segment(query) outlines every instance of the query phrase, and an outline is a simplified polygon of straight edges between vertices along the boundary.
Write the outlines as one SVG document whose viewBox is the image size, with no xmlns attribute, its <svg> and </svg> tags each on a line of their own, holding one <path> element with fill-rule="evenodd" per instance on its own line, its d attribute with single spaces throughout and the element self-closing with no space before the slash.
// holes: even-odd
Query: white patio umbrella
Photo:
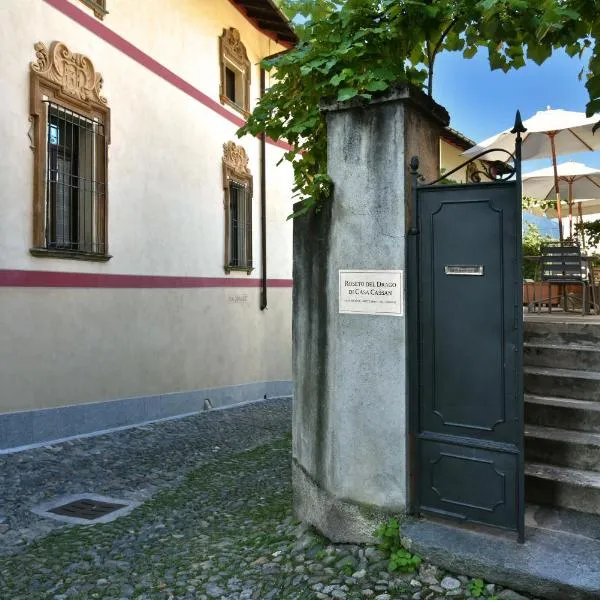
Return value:
<svg viewBox="0 0 600 600">
<path fill-rule="evenodd" d="M 600 214 L 600 199 L 583 199 L 574 201 L 574 207 L 577 209 L 578 213 L 581 217 L 591 215 L 596 215 Z"/>
<path fill-rule="evenodd" d="M 569 212 L 569 236 L 573 238 L 573 208 L 575 199 L 589 199 L 600 198 L 600 169 L 591 168 L 581 163 L 569 161 L 556 166 L 556 172 L 559 182 L 560 199 L 567 201 Z M 551 199 L 556 192 L 555 183 L 555 167 L 549 167 L 526 173 L 522 176 L 524 196 L 540 199 Z M 578 202 L 579 217 L 582 222 L 583 210 L 582 204 Z M 557 208 L 556 215 L 561 214 Z"/>
<path fill-rule="evenodd" d="M 556 160 L 556 156 L 594 150 L 600 148 L 600 133 L 595 136 L 592 130 L 594 125 L 599 119 L 598 115 L 587 118 L 585 113 L 548 108 L 544 111 L 540 111 L 522 123 L 527 130 L 523 137 L 522 150 L 522 156 L 523 160 L 538 158 L 551 157 L 553 165 L 555 190 L 559 220 L 559 233 L 562 240 L 562 226 L 559 183 Z M 515 134 L 511 133 L 511 129 L 507 129 L 479 143 L 462 154 L 473 156 L 490 148 L 497 148 L 514 152 Z M 506 163 L 507 157 L 504 152 L 492 153 L 485 156 L 485 160 L 499 160 Z"/>
<path fill-rule="evenodd" d="M 584 216 L 594 215 L 598 217 L 600 214 L 600 198 L 596 198 L 586 199 L 577 199 L 573 201 L 573 211 L 576 212 L 579 218 L 579 224 L 584 222 Z M 547 209 L 544 214 L 548 217 L 553 219 L 557 218 L 557 212 L 553 209 Z M 585 240 L 582 232 L 582 240 L 585 246 Z M 537 210 L 533 212 L 537 214 Z"/>
</svg>

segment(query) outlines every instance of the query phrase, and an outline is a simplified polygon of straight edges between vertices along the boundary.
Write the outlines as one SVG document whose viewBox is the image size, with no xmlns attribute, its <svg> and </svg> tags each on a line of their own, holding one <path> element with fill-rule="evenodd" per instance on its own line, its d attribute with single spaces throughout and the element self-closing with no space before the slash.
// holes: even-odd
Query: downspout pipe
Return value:
<svg viewBox="0 0 600 600">
<path fill-rule="evenodd" d="M 268 273 L 267 254 L 267 221 L 266 198 L 266 135 L 262 134 L 260 137 L 260 190 L 261 215 L 261 288 L 260 311 L 265 310 L 268 306 L 268 281 L 267 277 Z M 260 98 L 262 98 L 266 90 L 266 69 L 261 65 L 260 70 Z M 290 51 L 290 48 L 285 50 L 268 56 L 262 60 L 273 59 Z"/>
<path fill-rule="evenodd" d="M 260 137 L 260 193 L 261 215 L 261 288 L 260 311 L 265 310 L 268 305 L 267 261 L 267 225 L 266 202 L 266 137 L 263 133 Z M 262 98 L 265 92 L 266 84 L 266 74 L 265 70 L 261 65 L 260 72 L 260 97 Z"/>
</svg>

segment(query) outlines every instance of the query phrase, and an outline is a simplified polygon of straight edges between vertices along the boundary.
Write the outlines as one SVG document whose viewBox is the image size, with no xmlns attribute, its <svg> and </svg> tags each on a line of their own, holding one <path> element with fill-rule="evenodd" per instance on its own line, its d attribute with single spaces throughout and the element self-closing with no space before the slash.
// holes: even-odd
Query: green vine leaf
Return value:
<svg viewBox="0 0 600 600">
<path fill-rule="evenodd" d="M 376 80 L 374 81 L 370 81 L 365 87 L 366 90 L 374 92 L 379 91 L 383 91 L 389 88 L 389 83 L 386 82 L 381 80 Z"/>
<path fill-rule="evenodd" d="M 341 102 L 349 100 L 353 98 L 359 94 L 358 90 L 353 88 L 343 88 L 338 91 L 337 100 Z"/>
<path fill-rule="evenodd" d="M 269 71 L 273 83 L 237 135 L 265 135 L 288 142 L 294 149 L 285 155 L 294 171 L 294 191 L 307 209 L 293 213 L 298 216 L 319 208 L 331 196 L 332 184 L 327 175 L 327 126 L 319 107 L 322 98 L 336 98 L 342 102 L 358 97 L 367 100 L 397 83 L 416 85 L 432 95 L 437 56 L 446 51 L 460 51 L 465 59 L 473 58 L 479 49 L 487 49 L 490 68 L 505 71 L 524 67 L 528 59 L 540 65 L 558 49 L 564 49 L 568 54 L 590 57 L 582 73 L 589 95 L 587 114 L 591 116 L 600 110 L 600 11 L 592 0 L 424 0 L 277 0 L 281 8 L 294 22 L 300 40 L 296 48 L 263 62 L 263 66 Z"/>
</svg>

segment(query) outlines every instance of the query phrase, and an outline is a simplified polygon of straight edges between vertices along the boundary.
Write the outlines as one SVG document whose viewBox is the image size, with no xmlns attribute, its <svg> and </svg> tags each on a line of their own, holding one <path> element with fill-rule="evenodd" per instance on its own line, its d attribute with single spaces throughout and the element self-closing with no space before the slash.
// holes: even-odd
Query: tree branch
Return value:
<svg viewBox="0 0 600 600">
<path fill-rule="evenodd" d="M 426 48 L 428 68 L 428 85 L 427 83 L 428 94 L 431 98 L 432 94 L 433 72 L 433 68 L 431 50 L 431 45 L 429 39 L 426 42 Z"/>
<path fill-rule="evenodd" d="M 441 36 L 436 44 L 433 51 L 433 55 L 432 57 L 435 61 L 435 57 L 439 51 L 441 45 L 451 30 L 457 23 L 459 19 L 460 15 L 457 15 L 449 24 L 443 32 L 442 32 Z"/>
<path fill-rule="evenodd" d="M 434 69 L 434 65 L 437 54 L 439 51 L 443 42 L 453 27 L 457 24 L 459 18 L 458 14 L 448 25 L 443 31 L 432 52 L 430 50 L 430 42 L 427 40 L 427 51 L 429 67 L 428 72 L 428 95 L 432 98 L 432 92 Z"/>
</svg>

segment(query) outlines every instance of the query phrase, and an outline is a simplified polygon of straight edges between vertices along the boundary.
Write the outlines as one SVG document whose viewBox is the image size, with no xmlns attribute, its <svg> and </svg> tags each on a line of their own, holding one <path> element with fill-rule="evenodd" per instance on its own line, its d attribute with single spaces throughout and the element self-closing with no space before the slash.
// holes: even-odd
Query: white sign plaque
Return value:
<svg viewBox="0 0 600 600">
<path fill-rule="evenodd" d="M 404 312 L 403 299 L 403 271 L 399 270 L 339 270 L 339 314 L 363 314 L 376 315 L 403 316 Z"/>
</svg>

